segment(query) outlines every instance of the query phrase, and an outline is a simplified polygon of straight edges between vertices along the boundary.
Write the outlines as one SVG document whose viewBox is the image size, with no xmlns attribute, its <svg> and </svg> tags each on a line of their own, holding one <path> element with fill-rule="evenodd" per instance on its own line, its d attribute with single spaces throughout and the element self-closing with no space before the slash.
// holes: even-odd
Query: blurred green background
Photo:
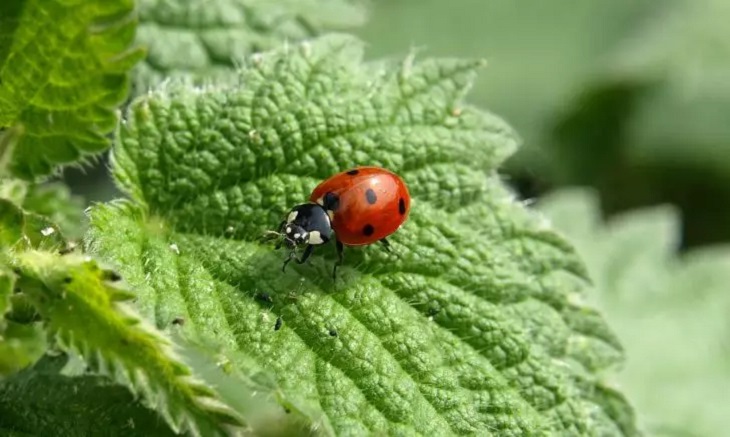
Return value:
<svg viewBox="0 0 730 437">
<path fill-rule="evenodd" d="M 730 1 L 722 0 L 540 0 L 373 0 L 367 23 L 354 31 L 369 44 L 369 58 L 400 57 L 412 50 L 429 55 L 483 57 L 489 61 L 468 100 L 504 117 L 517 128 L 525 143 L 503 170 L 506 181 L 514 185 L 525 198 L 535 198 L 564 185 L 582 185 L 597 188 L 604 213 L 610 214 L 641 206 L 672 202 L 682 213 L 682 246 L 696 246 L 730 239 L 730 45 Z M 67 171 L 66 177 L 75 190 L 93 201 L 115 196 L 102 163 L 93 169 Z"/>
</svg>

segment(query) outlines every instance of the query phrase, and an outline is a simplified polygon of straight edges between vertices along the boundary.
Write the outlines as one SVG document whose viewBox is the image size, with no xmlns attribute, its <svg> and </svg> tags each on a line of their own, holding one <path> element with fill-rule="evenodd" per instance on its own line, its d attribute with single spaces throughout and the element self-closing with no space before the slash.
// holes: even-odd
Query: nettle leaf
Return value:
<svg viewBox="0 0 730 437">
<path fill-rule="evenodd" d="M 23 209 L 46 218 L 57 226 L 67 238 L 78 239 L 82 237 L 85 226 L 85 218 L 83 213 L 85 204 L 82 198 L 72 194 L 69 188 L 61 183 L 48 183 L 39 185 L 35 184 L 28 186 L 27 191 L 22 203 Z"/>
<path fill-rule="evenodd" d="M 73 239 L 78 239 L 82 236 L 86 221 L 83 213 L 84 203 L 80 196 L 72 195 L 68 187 L 61 183 L 53 183 L 35 184 L 16 179 L 0 180 L 0 199 L 5 199 L 23 210 L 26 215 L 31 214 L 41 217 L 56 228 L 60 230 L 65 237 Z"/>
<path fill-rule="evenodd" d="M 112 131 L 117 123 L 116 106 L 127 97 L 127 72 L 141 57 L 142 51 L 130 49 L 136 25 L 133 13 L 134 4 L 133 0 L 51 0 L 10 0 L 4 7 L 0 19 L 0 129 L 20 125 L 24 126 L 24 134 L 15 148 L 9 167 L 15 176 L 28 179 L 49 174 L 59 164 L 73 162 L 106 149 L 110 145 L 106 135 Z"/>
<path fill-rule="evenodd" d="M 324 30 L 341 30 L 363 24 L 365 16 L 365 9 L 359 0 L 351 2 L 346 0 L 213 0 L 140 0 L 139 5 L 140 20 L 137 38 L 138 42 L 148 48 L 148 58 L 136 68 L 134 88 L 136 93 L 141 93 L 170 78 L 187 78 L 199 82 L 221 81 L 236 75 L 235 71 L 243 58 L 253 53 L 274 48 L 285 42 L 297 41 L 314 36 Z"/>
<path fill-rule="evenodd" d="M 18 323 L 16 305 L 19 295 L 15 293 L 16 285 L 16 274 L 12 269 L 13 251 L 36 246 L 55 247 L 60 245 L 62 238 L 53 226 L 41 217 L 26 213 L 9 200 L 2 197 L 3 194 L 12 194 L 10 184 L 0 180 L 0 379 L 25 367 L 38 359 L 46 349 L 45 335 L 41 327 L 37 324 L 32 323 L 32 315 L 26 323 Z"/>
<path fill-rule="evenodd" d="M 93 207 L 87 249 L 115 263 L 139 293 L 136 307 L 160 328 L 183 316 L 185 336 L 215 341 L 225 350 L 242 351 L 274 373 L 284 398 L 310 418 L 312 427 L 326 434 L 392 433 L 438 435 L 469 433 L 509 435 L 556 434 L 635 434 L 630 408 L 619 394 L 603 386 L 597 373 L 622 360 L 621 347 L 597 312 L 579 303 L 586 275 L 572 248 L 514 199 L 495 174 L 498 166 L 516 147 L 515 134 L 500 118 L 461 102 L 481 62 L 455 59 L 407 60 L 397 67 L 381 63 L 362 64 L 362 44 L 349 37 L 333 35 L 252 58 L 239 73 L 238 85 L 199 88 L 171 85 L 131 104 L 114 150 L 114 174 L 133 200 Z M 334 248 L 322 249 L 310 264 L 293 266 L 285 275 L 280 271 L 283 254 L 257 242 L 264 231 L 277 225 L 290 206 L 303 201 L 320 179 L 357 164 L 382 165 L 400 173 L 408 183 L 414 199 L 410 221 L 391 238 L 396 257 L 376 247 L 349 249 L 338 283 L 331 281 Z M 278 316 L 284 321 L 280 330 L 273 329 Z"/>
<path fill-rule="evenodd" d="M 0 432 L 4 435 L 96 435 L 100 434 L 134 436 L 176 436 L 154 412 L 146 408 L 123 386 L 115 385 L 107 378 L 95 375 L 66 376 L 61 372 L 66 360 L 63 355 L 55 357 L 47 355 L 34 366 L 19 373 L 0 384 Z"/>
<path fill-rule="evenodd" d="M 624 370 L 615 378 L 636 404 L 640 422 L 654 435 L 723 435 L 730 425 L 727 414 L 727 394 L 730 389 L 730 333 L 727 328 L 727 315 L 730 310 L 730 296 L 727 292 L 730 268 L 730 249 L 726 246 L 693 250 L 680 257 L 676 254 L 680 236 L 680 222 L 678 212 L 666 206 L 633 211 L 613 218 L 606 223 L 601 221 L 597 195 L 589 191 L 576 189 L 559 191 L 541 201 L 540 207 L 552 220 L 556 227 L 568 235 L 585 258 L 592 275 L 596 280 L 596 291 L 589 296 L 600 307 L 616 330 L 630 357 Z"/>
<path fill-rule="evenodd" d="M 27 251 L 16 254 L 15 264 L 19 271 L 17 281 L 19 289 L 28 297 L 41 316 L 49 333 L 61 347 L 81 355 L 87 360 L 90 368 L 124 383 L 136 393 L 141 394 L 147 405 L 156 410 L 175 431 L 184 430 L 194 435 L 222 435 L 242 425 L 241 419 L 220 400 L 214 390 L 194 377 L 189 367 L 183 363 L 172 349 L 170 340 L 157 331 L 145 325 L 123 302 L 130 299 L 132 294 L 114 285 L 115 274 L 101 269 L 94 260 L 74 255 L 60 256 L 38 251 Z"/>
</svg>

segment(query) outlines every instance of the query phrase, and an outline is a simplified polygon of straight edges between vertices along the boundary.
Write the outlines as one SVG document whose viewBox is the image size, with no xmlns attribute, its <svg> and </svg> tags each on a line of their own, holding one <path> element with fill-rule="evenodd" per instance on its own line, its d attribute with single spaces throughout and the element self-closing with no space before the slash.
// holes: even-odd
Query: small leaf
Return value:
<svg viewBox="0 0 730 437">
<path fill-rule="evenodd" d="M 14 150 L 9 165 L 13 175 L 29 180 L 51 173 L 57 165 L 78 161 L 91 154 L 99 153 L 109 147 L 106 135 L 114 129 L 117 119 L 114 109 L 127 97 L 127 72 L 143 54 L 138 50 L 130 50 L 136 24 L 133 14 L 134 4 L 132 0 L 10 0 L 0 17 L 0 129 L 22 125 L 25 129 Z"/>
<path fill-rule="evenodd" d="M 47 348 L 45 333 L 40 324 L 21 324 L 10 321 L 5 321 L 6 327 L 0 331 L 0 382 L 5 376 L 13 374 L 35 362 L 44 354 Z"/>
<path fill-rule="evenodd" d="M 274 374 L 285 401 L 296 406 L 322 434 L 465 434 L 494 435 L 573 434 L 635 435 L 634 425 L 625 399 L 601 395 L 601 373 L 622 360 L 621 347 L 598 313 L 580 303 L 586 272 L 570 246 L 514 200 L 495 174 L 498 166 L 516 148 L 516 135 L 500 118 L 462 102 L 482 61 L 451 59 L 406 60 L 395 69 L 391 63 L 362 63 L 362 44 L 347 36 L 332 35 L 248 59 L 235 84 L 167 87 L 140 98 L 130 106 L 113 155 L 116 180 L 132 199 L 93 207 L 87 249 L 113 262 L 139 293 L 136 307 L 162 330 L 182 316 L 185 336 L 205 339 L 227 351 L 244 353 Z M 257 242 L 264 231 L 277 225 L 290 207 L 305 200 L 319 180 L 357 164 L 386 166 L 403 176 L 414 199 L 410 219 L 391 239 L 397 258 L 373 247 L 349 249 L 338 284 L 331 281 L 334 248 L 322 247 L 309 265 L 293 265 L 285 275 L 281 271 L 282 254 Z M 273 329 L 278 316 L 284 321 L 279 330 Z"/>
<path fill-rule="evenodd" d="M 0 241 L 0 248 L 14 247 L 22 249 L 27 248 L 42 248 L 50 250 L 56 250 L 60 248 L 64 245 L 64 238 L 61 234 L 57 226 L 45 218 L 35 214 L 26 212 L 12 202 L 6 199 L 0 198 Z"/>
<path fill-rule="evenodd" d="M 163 437 L 175 435 L 154 412 L 147 409 L 122 386 L 116 385 L 107 378 L 94 375 L 66 376 L 60 372 L 66 358 L 46 356 L 34 366 L 0 383 L 0 435 L 61 435 L 98 435 L 103 432 L 112 435 L 137 436 L 141 437 L 153 435 Z"/>
<path fill-rule="evenodd" d="M 125 384 L 136 393 L 140 394 L 148 405 L 162 415 L 174 431 L 187 431 L 194 435 L 223 435 L 229 429 L 242 425 L 240 419 L 219 399 L 214 391 L 193 376 L 189 367 L 182 362 L 172 350 L 170 340 L 144 323 L 122 303 L 115 301 L 115 286 L 106 281 L 106 276 L 94 261 L 72 255 L 57 256 L 42 252 L 30 251 L 17 254 L 17 262 L 20 272 L 17 285 L 31 300 L 46 323 L 47 329 L 64 348 L 78 353 L 88 360 L 90 367 Z"/>
<path fill-rule="evenodd" d="M 632 211 L 602 222 L 596 193 L 576 189 L 559 191 L 545 198 L 540 205 L 556 226 L 569 236 L 586 259 L 592 275 L 596 280 L 596 291 L 590 295 L 615 328 L 630 358 L 622 372 L 615 379 L 636 404 L 641 424 L 654 435 L 724 435 L 730 425 L 727 413 L 727 394 L 730 389 L 730 332 L 727 324 L 730 301 L 727 285 L 730 280 L 730 247 L 724 245 L 709 249 L 693 250 L 681 257 L 677 255 L 680 227 L 679 214 L 672 208 L 665 206 Z"/>
<path fill-rule="evenodd" d="M 247 55 L 276 47 L 283 43 L 298 41 L 315 35 L 325 30 L 339 30 L 360 25 L 364 21 L 365 11 L 360 1 L 330 0 L 176 0 L 169 1 L 142 0 L 138 3 L 140 20 L 137 41 L 149 49 L 146 61 L 138 66 L 135 73 L 135 93 L 140 94 L 166 80 L 184 78 L 203 83 L 226 80 L 234 77 L 236 67 Z"/>
<path fill-rule="evenodd" d="M 60 183 L 49 183 L 41 185 L 31 184 L 22 203 L 23 209 L 46 218 L 57 226 L 64 236 L 71 239 L 78 239 L 82 237 L 86 222 L 83 212 L 85 206 L 83 199 L 72 194 L 67 186 Z"/>
</svg>

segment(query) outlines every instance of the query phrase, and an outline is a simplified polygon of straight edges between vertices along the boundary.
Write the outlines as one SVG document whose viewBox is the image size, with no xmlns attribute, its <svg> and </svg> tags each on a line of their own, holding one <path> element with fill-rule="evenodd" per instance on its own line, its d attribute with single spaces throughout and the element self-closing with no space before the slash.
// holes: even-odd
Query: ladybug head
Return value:
<svg viewBox="0 0 730 437">
<path fill-rule="evenodd" d="M 322 206 L 312 203 L 295 206 L 289 213 L 285 221 L 283 222 L 279 231 L 284 237 L 284 242 L 290 249 L 303 244 L 318 245 L 326 243 L 331 238 L 332 230 L 330 218 L 326 211 Z"/>
</svg>

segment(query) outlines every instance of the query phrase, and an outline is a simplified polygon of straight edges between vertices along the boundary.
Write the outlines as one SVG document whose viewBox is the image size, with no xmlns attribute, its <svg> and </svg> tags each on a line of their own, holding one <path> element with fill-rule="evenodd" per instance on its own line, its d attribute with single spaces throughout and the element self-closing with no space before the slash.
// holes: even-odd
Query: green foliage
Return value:
<svg viewBox="0 0 730 437">
<path fill-rule="evenodd" d="M 23 201 L 22 206 L 26 210 L 48 218 L 52 222 L 57 225 L 64 235 L 68 238 L 78 239 L 83 235 L 84 227 L 84 215 L 83 217 L 84 203 L 80 197 L 71 194 L 67 186 L 60 183 L 50 183 L 42 185 L 32 185 L 28 187 L 28 191 Z"/>
<path fill-rule="evenodd" d="M 115 108 L 127 95 L 127 71 L 141 58 L 140 50 L 130 50 L 129 45 L 133 38 L 136 24 L 133 15 L 134 2 L 130 0 L 9 0 L 3 4 L 0 16 L 0 129 L 23 126 L 23 134 L 8 161 L 9 169 L 15 177 L 31 179 L 51 173 L 58 164 L 77 162 L 85 156 L 103 151 L 110 145 L 106 135 L 113 130 L 117 121 Z"/>
<path fill-rule="evenodd" d="M 18 270 L 18 287 L 27 296 L 45 322 L 45 328 L 63 348 L 81 354 L 94 370 L 126 383 L 133 391 L 141 394 L 150 406 L 157 410 L 174 430 L 188 430 L 194 435 L 224 434 L 228 425 L 239 426 L 242 422 L 227 406 L 219 401 L 214 391 L 193 376 L 188 366 L 182 363 L 173 351 L 169 340 L 153 329 L 149 329 L 136 315 L 121 303 L 135 296 L 113 284 L 114 275 L 99 268 L 94 261 L 71 255 L 60 257 L 43 252 L 28 251 L 16 254 L 16 266 Z"/>
<path fill-rule="evenodd" d="M 135 93 L 142 93 L 164 81 L 185 78 L 201 83 L 219 82 L 235 76 L 235 67 L 248 55 L 313 36 L 326 29 L 333 30 L 343 29 L 363 24 L 365 13 L 360 1 L 331 0 L 139 0 L 140 21 L 137 38 L 138 42 L 148 48 L 147 60 L 138 66 L 135 76 Z"/>
<path fill-rule="evenodd" d="M 582 265 L 569 246 L 513 199 L 494 173 L 501 162 L 516 148 L 515 134 L 501 119 L 461 101 L 482 62 L 448 59 L 406 60 L 398 65 L 361 62 L 361 43 L 348 37 L 331 36 L 248 59 L 235 84 L 200 87 L 172 85 L 136 100 L 130 107 L 115 146 L 113 171 L 119 184 L 133 199 L 93 207 L 87 249 L 115 264 L 137 293 L 137 309 L 162 330 L 183 319 L 182 335 L 189 340 L 212 342 L 227 355 L 242 352 L 274 374 L 287 409 L 294 406 L 325 434 L 381 432 L 438 435 L 458 433 L 528 435 L 552 432 L 561 435 L 635 435 L 633 416 L 621 394 L 603 385 L 599 374 L 622 359 L 621 347 L 596 311 L 579 303 L 586 277 Z M 289 207 L 304 200 L 318 180 L 356 164 L 384 165 L 403 175 L 415 200 L 409 222 L 392 238 L 397 257 L 372 247 L 349 250 L 338 284 L 331 280 L 332 247 L 306 265 L 295 265 L 282 275 L 280 254 L 257 242 L 263 232 L 276 225 Z M 278 315 L 285 321 L 280 331 L 272 329 Z"/>
<path fill-rule="evenodd" d="M 2 434 L 77 436 L 102 434 L 110 436 L 140 437 L 153 435 L 163 437 L 175 435 L 153 411 L 147 409 L 123 387 L 113 384 L 106 378 L 96 375 L 65 375 L 63 369 L 66 359 L 64 355 L 55 357 L 47 356 L 35 365 L 0 383 L 0 430 Z"/>
<path fill-rule="evenodd" d="M 589 185 L 598 189 L 609 212 L 664 202 L 676 203 L 683 211 L 685 243 L 691 245 L 730 240 L 730 209 L 715 206 L 730 199 L 730 124 L 725 116 L 730 110 L 730 28 L 725 24 L 730 11 L 726 0 L 610 1 L 590 0 L 578 3 L 561 1 L 479 0 L 377 1 L 370 20 L 361 33 L 373 48 L 373 54 L 401 52 L 416 44 L 440 54 L 487 57 L 490 72 L 479 79 L 472 99 L 495 110 L 513 123 L 526 143 L 507 165 L 511 178 L 532 197 L 558 185 Z"/>
<path fill-rule="evenodd" d="M 120 285 L 117 273 L 99 268 L 95 260 L 81 254 L 60 255 L 74 248 L 66 237 L 79 238 L 83 232 L 82 205 L 62 184 L 37 185 L 34 181 L 54 171 L 58 164 L 81 163 L 89 156 L 108 147 L 108 135 L 117 125 L 116 107 L 127 97 L 127 74 L 143 52 L 129 48 L 136 29 L 133 1 L 27 1 L 4 3 L 0 15 L 0 382 L 0 429 L 4 435 L 42 434 L 82 435 L 92 433 L 128 435 L 166 435 L 178 431 L 193 435 L 222 435 L 242 430 L 243 421 L 178 355 L 171 340 L 139 318 L 127 303 L 134 295 Z M 86 374 L 63 375 L 45 368 L 49 355 L 30 368 L 42 356 L 60 349 L 85 362 Z M 235 386 L 241 393 L 256 388 L 265 396 L 276 390 L 275 384 L 264 386 L 253 380 L 254 372 Z"/>
<path fill-rule="evenodd" d="M 626 35 L 642 23 L 645 17 L 662 6 L 647 0 L 619 0 L 608 2 L 589 0 L 578 3 L 559 0 L 536 2 L 529 0 L 451 0 L 401 0 L 376 2 L 371 18 L 359 34 L 372 45 L 374 55 L 399 53 L 414 45 L 441 54 L 485 57 L 489 62 L 489 74 L 482 75 L 476 84 L 471 100 L 505 115 L 524 139 L 524 145 L 510 161 L 514 170 L 534 172 L 537 178 L 549 178 L 555 162 L 545 147 L 550 140 L 556 115 L 602 72 L 602 59 L 622 42 Z"/>
<path fill-rule="evenodd" d="M 581 190 L 570 190 L 551 195 L 542 201 L 540 209 L 544 210 L 555 225 L 569 236 L 587 263 L 597 289 L 590 296 L 616 329 L 629 358 L 625 368 L 618 376 L 617 380 L 641 412 L 639 419 L 652 435 L 684 435 L 689 436 L 724 435 L 730 425 L 727 414 L 727 394 L 730 390 L 730 334 L 727 323 L 730 299 L 727 289 L 730 272 L 730 248 L 726 246 L 692 251 L 679 257 L 675 252 L 678 245 L 679 219 L 676 211 L 666 206 L 632 212 L 602 223 L 595 194 Z"/>
</svg>

